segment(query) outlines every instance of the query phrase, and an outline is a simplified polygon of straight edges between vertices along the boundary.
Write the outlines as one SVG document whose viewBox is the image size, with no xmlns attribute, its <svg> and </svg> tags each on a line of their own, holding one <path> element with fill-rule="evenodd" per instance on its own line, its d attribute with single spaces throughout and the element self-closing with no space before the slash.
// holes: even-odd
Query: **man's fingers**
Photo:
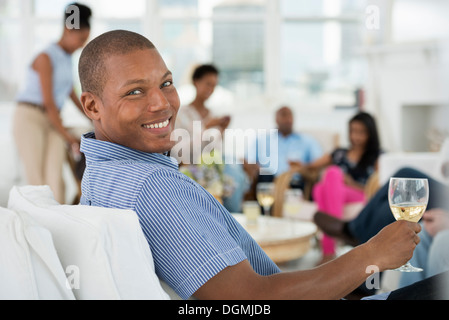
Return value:
<svg viewBox="0 0 449 320">
<path fill-rule="evenodd" d="M 416 233 L 419 233 L 421 231 L 421 227 L 418 223 L 404 220 L 398 220 L 396 223 L 404 225 L 404 227 L 406 226 L 410 229 Z"/>
<path fill-rule="evenodd" d="M 420 232 L 422 228 L 421 228 L 420 224 L 413 222 L 409 222 L 409 225 L 412 230 L 416 233 L 419 233 Z"/>
</svg>

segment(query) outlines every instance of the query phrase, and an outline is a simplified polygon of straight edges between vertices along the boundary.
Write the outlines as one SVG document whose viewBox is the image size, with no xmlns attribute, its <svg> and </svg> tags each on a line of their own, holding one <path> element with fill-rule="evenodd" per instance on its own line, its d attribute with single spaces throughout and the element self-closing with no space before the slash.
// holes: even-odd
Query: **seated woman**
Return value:
<svg viewBox="0 0 449 320">
<path fill-rule="evenodd" d="M 181 164 L 196 163 L 199 161 L 201 155 L 198 151 L 201 153 L 206 145 L 209 145 L 210 141 L 203 141 L 203 135 L 213 136 L 213 148 L 221 153 L 221 136 L 230 123 L 230 116 L 216 117 L 210 109 L 206 105 L 207 100 L 211 97 L 218 83 L 219 71 L 214 65 L 206 64 L 196 67 L 191 78 L 196 90 L 196 94 L 194 100 L 189 104 L 180 108 L 178 120 L 176 123 L 176 129 L 185 129 L 190 137 L 181 137 L 183 138 L 175 149 L 172 149 L 171 156 L 175 157 Z M 200 130 L 194 130 L 197 123 Z M 195 143 L 199 143 L 200 148 L 196 147 Z M 214 131 L 208 129 L 217 129 L 218 131 Z M 218 132 L 220 136 L 215 136 Z M 187 156 L 183 155 L 187 151 Z M 199 134 L 202 136 L 195 136 Z"/>
<path fill-rule="evenodd" d="M 219 80 L 219 70 L 212 64 L 204 64 L 195 68 L 192 77 L 192 82 L 195 88 L 196 92 L 195 98 L 191 103 L 180 108 L 179 115 L 176 124 L 176 129 L 181 130 L 180 133 L 184 132 L 185 136 L 181 135 L 181 139 L 177 145 L 171 150 L 171 156 L 177 159 L 180 165 L 198 165 L 201 161 L 202 153 L 208 151 L 214 151 L 213 157 L 222 157 L 224 132 L 229 125 L 231 118 L 229 115 L 223 116 L 217 116 L 206 106 L 207 102 L 214 92 Z M 224 164 L 214 172 L 204 173 L 204 176 L 211 178 L 211 173 L 214 173 L 215 178 L 202 184 L 207 190 L 216 196 L 224 204 L 226 208 L 232 212 L 240 212 L 244 193 L 249 188 L 249 184 L 242 166 L 237 164 Z M 217 189 L 215 182 L 217 179 L 221 181 L 222 187 Z M 202 176 L 203 172 L 198 174 Z"/>
<path fill-rule="evenodd" d="M 317 203 L 319 211 L 339 218 L 342 217 L 345 204 L 357 202 L 365 202 L 365 185 L 369 178 L 377 169 L 377 160 L 380 153 L 380 146 L 375 119 L 369 114 L 364 112 L 360 112 L 353 117 L 349 122 L 349 133 L 350 147 L 346 149 L 344 148 L 338 148 L 330 154 L 327 154 L 314 162 L 306 166 L 307 169 L 325 169 L 320 181 L 314 187 L 312 193 L 313 199 Z M 321 264 L 335 257 L 335 240 L 327 235 L 324 235 L 321 243 L 323 254 L 323 258 Z"/>
</svg>

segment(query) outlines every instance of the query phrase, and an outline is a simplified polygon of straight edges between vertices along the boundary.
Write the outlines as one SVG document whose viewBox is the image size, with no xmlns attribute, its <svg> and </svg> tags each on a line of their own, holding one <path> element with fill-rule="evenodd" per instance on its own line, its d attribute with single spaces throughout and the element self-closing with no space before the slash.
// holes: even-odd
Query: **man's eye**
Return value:
<svg viewBox="0 0 449 320">
<path fill-rule="evenodd" d="M 173 83 L 173 81 L 169 80 L 167 81 L 165 81 L 161 86 L 161 88 L 163 88 L 171 86 Z"/>
<path fill-rule="evenodd" d="M 133 90 L 128 93 L 128 95 L 137 95 L 142 93 L 142 91 L 138 89 L 134 90 Z"/>
</svg>

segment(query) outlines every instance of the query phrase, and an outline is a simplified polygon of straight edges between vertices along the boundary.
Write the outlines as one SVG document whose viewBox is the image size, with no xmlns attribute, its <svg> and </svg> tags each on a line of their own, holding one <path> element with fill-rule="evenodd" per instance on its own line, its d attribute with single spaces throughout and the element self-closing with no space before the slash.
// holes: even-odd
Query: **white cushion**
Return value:
<svg viewBox="0 0 449 320">
<path fill-rule="evenodd" d="M 67 285 L 65 273 L 56 253 L 51 236 L 48 230 L 39 226 L 29 216 L 20 217 L 13 211 L 2 208 L 0 210 L 0 300 L 34 300 L 41 299 L 46 300 L 75 299 L 70 286 Z"/>
<path fill-rule="evenodd" d="M 404 152 L 390 152 L 382 154 L 379 158 L 379 180 L 380 186 L 388 182 L 390 177 L 394 175 L 400 168 L 408 167 L 416 169 L 436 180 L 445 183 L 445 179 L 441 172 L 441 154 L 437 152 L 412 152 L 408 153 Z"/>
<path fill-rule="evenodd" d="M 69 282 L 73 287 L 73 293 L 77 299 L 169 299 L 154 271 L 154 265 L 150 249 L 141 229 L 137 215 L 132 210 L 122 210 L 76 205 L 78 206 L 61 205 L 55 201 L 49 186 L 26 186 L 24 187 L 15 187 L 11 190 L 8 206 L 19 213 L 26 213 L 33 217 L 39 224 L 50 230 L 61 262 L 65 270 L 70 270 Z"/>
</svg>

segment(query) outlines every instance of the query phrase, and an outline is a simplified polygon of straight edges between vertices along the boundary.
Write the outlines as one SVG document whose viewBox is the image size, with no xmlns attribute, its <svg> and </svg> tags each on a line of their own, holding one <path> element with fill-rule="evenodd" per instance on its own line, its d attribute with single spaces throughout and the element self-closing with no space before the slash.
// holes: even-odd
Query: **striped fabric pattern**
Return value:
<svg viewBox="0 0 449 320">
<path fill-rule="evenodd" d="M 81 204 L 86 205 L 134 210 L 138 214 L 143 231 L 152 251 L 157 275 L 175 290 L 180 297 L 187 299 L 207 281 L 226 267 L 234 265 L 247 259 L 258 274 L 268 275 L 280 272 L 278 268 L 259 246 L 233 217 L 216 199 L 197 183 L 178 171 L 178 165 L 175 159 L 159 154 L 146 153 L 108 142 L 96 140 L 93 132 L 82 136 L 81 151 L 86 155 L 86 168 L 83 179 Z"/>
</svg>

